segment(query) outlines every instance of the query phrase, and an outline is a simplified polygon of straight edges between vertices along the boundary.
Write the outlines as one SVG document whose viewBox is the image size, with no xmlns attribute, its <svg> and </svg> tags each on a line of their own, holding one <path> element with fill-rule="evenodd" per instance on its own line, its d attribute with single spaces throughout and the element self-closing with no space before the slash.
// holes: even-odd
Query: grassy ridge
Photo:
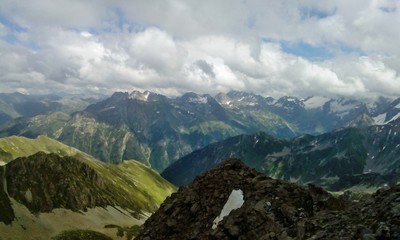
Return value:
<svg viewBox="0 0 400 240">
<path fill-rule="evenodd" d="M 97 173 L 104 181 L 110 196 L 114 198 L 117 205 L 128 208 L 137 213 L 143 212 L 154 212 L 166 197 L 176 190 L 174 186 L 164 179 L 156 172 L 143 164 L 133 160 L 125 161 L 117 165 L 113 164 L 107 164 L 98 160 L 87 154 L 45 136 L 40 136 L 34 139 L 13 136 L 0 139 L 0 161 L 9 162 L 13 159 L 17 158 L 30 156 L 38 152 L 53 153 L 59 156 L 64 157 L 63 161 L 73 161 L 75 159 L 87 165 Z M 44 154 L 40 158 L 47 158 Z"/>
<path fill-rule="evenodd" d="M 24 137 L 12 136 L 10 137 L 0 138 L 0 148 L 5 155 L 6 153 L 11 154 L 12 158 L 11 159 L 2 157 L 0 154 L 0 161 L 8 162 L 16 158 L 29 156 L 40 151 L 46 153 L 54 153 L 60 156 L 69 156 L 82 155 L 80 151 L 47 137 L 42 134 L 35 139 L 31 139 Z M 88 154 L 86 158 L 90 158 Z"/>
</svg>

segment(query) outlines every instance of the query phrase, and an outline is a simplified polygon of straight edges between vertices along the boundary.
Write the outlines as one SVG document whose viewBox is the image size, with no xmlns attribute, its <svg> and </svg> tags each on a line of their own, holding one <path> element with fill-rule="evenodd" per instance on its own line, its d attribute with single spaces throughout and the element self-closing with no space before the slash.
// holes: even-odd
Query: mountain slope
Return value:
<svg viewBox="0 0 400 240">
<path fill-rule="evenodd" d="M 85 228 L 102 232 L 116 239 L 116 228 L 105 228 L 106 225 L 126 227 L 130 227 L 135 224 L 140 225 L 148 215 L 155 211 L 165 198 L 175 191 L 174 187 L 153 170 L 134 160 L 124 161 L 117 165 L 103 163 L 86 154 L 44 136 L 40 136 L 36 139 L 29 139 L 21 137 L 12 137 L 0 140 L 0 149 L 7 154 L 7 164 L 0 168 L 3 181 L 0 191 L 0 209 L 6 213 L 0 220 L 0 230 L 10 236 L 16 236 L 25 237 L 29 234 L 40 239 L 48 239 L 63 230 Z M 18 229 L 19 224 L 24 226 L 25 230 Z M 36 152 L 42 150 L 50 153 Z M 14 160 L 13 156 L 20 156 Z M 10 155 L 13 160 L 9 160 Z"/>
<path fill-rule="evenodd" d="M 187 185 L 198 175 L 210 169 L 225 159 L 231 157 L 241 158 L 249 166 L 253 167 L 269 176 L 301 183 L 314 182 L 330 188 L 334 187 L 336 182 L 349 175 L 357 175 L 371 173 L 376 173 L 388 175 L 389 182 L 396 182 L 396 171 L 399 172 L 400 166 L 400 128 L 398 122 L 382 126 L 374 126 L 362 129 L 348 128 L 317 136 L 306 135 L 291 139 L 276 139 L 264 133 L 248 134 L 238 136 L 208 146 L 183 157 L 165 170 L 161 175 L 176 185 Z"/>
<path fill-rule="evenodd" d="M 385 124 L 389 121 L 393 121 L 398 117 L 397 100 L 392 102 L 383 98 L 373 103 L 369 103 L 348 99 L 332 99 L 324 97 L 311 97 L 304 99 L 300 99 L 292 97 L 284 97 L 277 99 L 241 92 L 230 92 L 226 94 L 219 94 L 215 97 L 205 94 L 187 93 L 179 97 L 171 98 L 147 91 L 143 92 L 134 91 L 130 93 L 115 93 L 108 99 L 89 105 L 85 110 L 68 115 L 64 113 L 56 112 L 45 115 L 40 115 L 29 118 L 19 118 L 5 124 L 0 128 L 0 136 L 20 135 L 32 138 L 43 134 L 86 152 L 103 161 L 116 163 L 126 159 L 135 159 L 159 171 L 163 170 L 178 159 L 191 152 L 212 143 L 237 135 L 262 131 L 279 138 L 294 137 L 304 133 L 311 134 L 320 134 L 347 126 L 360 127 L 369 126 L 376 123 Z"/>
<path fill-rule="evenodd" d="M 163 170 L 171 163 L 194 150 L 220 140 L 243 133 L 263 130 L 281 136 L 294 136 L 295 132 L 286 124 L 284 120 L 273 114 L 249 114 L 232 111 L 223 107 L 210 95 L 200 95 L 193 93 L 188 93 L 174 99 L 150 92 L 142 92 L 135 91 L 131 93 L 116 93 L 106 100 L 90 105 L 83 111 L 72 114 L 69 118 L 59 113 L 55 113 L 45 116 L 38 116 L 31 118 L 18 119 L 3 126 L 0 136 L 19 135 L 31 137 L 35 137 L 41 134 L 45 134 L 62 142 L 88 153 L 105 162 L 118 162 L 124 159 L 136 159 L 157 170 Z"/>
<path fill-rule="evenodd" d="M 400 238 L 399 216 L 400 212 L 399 204 L 400 186 L 396 186 L 386 191 L 380 190 L 371 197 L 358 203 L 335 198 L 321 188 L 310 184 L 306 189 L 295 184 L 270 178 L 246 166 L 238 160 L 231 159 L 226 161 L 198 177 L 187 187 L 181 188 L 164 202 L 158 211 L 147 220 L 137 239 L 267 239 L 396 239 Z"/>
</svg>

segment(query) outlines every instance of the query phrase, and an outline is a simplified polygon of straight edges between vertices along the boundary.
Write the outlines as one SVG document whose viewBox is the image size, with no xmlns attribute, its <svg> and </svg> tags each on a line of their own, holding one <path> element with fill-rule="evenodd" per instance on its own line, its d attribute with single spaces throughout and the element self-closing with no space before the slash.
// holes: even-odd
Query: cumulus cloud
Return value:
<svg viewBox="0 0 400 240">
<path fill-rule="evenodd" d="M 308 0 L 299 2 L 276 0 L 266 3 L 260 0 L 242 1 L 231 0 L 213 1 L 188 1 L 174 0 L 149 2 L 144 0 L 126 1 L 66 1 L 35 0 L 27 2 L 0 0 L 0 83 L 0 91 L 19 91 L 35 93 L 62 92 L 93 94 L 146 89 L 170 95 L 174 95 L 189 91 L 214 94 L 220 91 L 240 90 L 275 96 L 292 95 L 303 97 L 311 95 L 366 97 L 385 96 L 399 96 L 400 47 L 397 43 L 400 38 L 400 33 L 396 28 L 400 23 L 400 2 L 393 0 L 316 1 Z M 311 58 L 286 49 L 285 44 L 312 48 L 330 53 L 324 58 Z"/>
</svg>

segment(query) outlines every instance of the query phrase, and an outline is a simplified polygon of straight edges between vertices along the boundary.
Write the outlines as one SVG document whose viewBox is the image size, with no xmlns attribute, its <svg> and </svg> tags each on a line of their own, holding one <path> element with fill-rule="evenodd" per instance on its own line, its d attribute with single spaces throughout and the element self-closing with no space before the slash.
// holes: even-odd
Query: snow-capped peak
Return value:
<svg viewBox="0 0 400 240">
<path fill-rule="evenodd" d="M 326 103 L 331 100 L 332 99 L 330 99 L 326 97 L 316 96 L 312 96 L 314 97 L 310 97 L 304 100 L 303 102 L 306 109 L 311 109 L 322 108 L 324 105 Z"/>
<path fill-rule="evenodd" d="M 151 92 L 147 91 L 142 92 L 138 91 L 132 91 L 134 92 L 130 93 L 128 98 L 131 99 L 139 100 L 144 101 L 148 101 L 149 95 L 150 97 Z"/>
</svg>

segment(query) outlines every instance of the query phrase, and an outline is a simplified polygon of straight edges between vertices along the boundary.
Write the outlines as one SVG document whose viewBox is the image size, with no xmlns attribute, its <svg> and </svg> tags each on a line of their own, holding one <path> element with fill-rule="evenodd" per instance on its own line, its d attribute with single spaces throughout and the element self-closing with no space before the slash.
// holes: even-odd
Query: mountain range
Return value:
<svg viewBox="0 0 400 240">
<path fill-rule="evenodd" d="M 113 239 L 125 239 L 155 211 L 168 195 L 175 191 L 175 187 L 165 180 L 157 173 L 146 166 L 134 160 L 124 161 L 117 165 L 104 163 L 87 154 L 44 136 L 33 139 L 14 136 L 0 139 L 0 175 L 1 179 L 0 188 L 0 239 L 24 239 L 28 236 L 32 239 L 49 239 L 66 230 L 84 229 L 99 232 L 107 235 Z M 69 235 L 77 234 L 73 230 Z"/>
<path fill-rule="evenodd" d="M 360 128 L 345 128 L 316 136 L 308 135 L 287 139 L 279 139 L 263 133 L 246 134 L 237 136 L 209 145 L 204 148 L 195 151 L 181 158 L 163 171 L 162 176 L 177 186 L 187 185 L 197 176 L 212 168 L 226 159 L 233 157 L 242 159 L 246 164 L 269 176 L 303 184 L 312 182 L 325 187 L 330 190 L 336 191 L 350 188 L 354 185 L 364 185 L 365 188 L 382 186 L 386 184 L 396 184 L 400 176 L 400 118 L 385 125 Z M 351 182 L 349 176 L 352 176 Z"/>
<path fill-rule="evenodd" d="M 173 184 L 180 187 L 145 224 L 139 239 L 179 238 L 216 239 L 247 237 L 258 238 L 256 232 L 265 232 L 265 221 L 274 227 L 268 233 L 271 239 L 299 236 L 303 238 L 322 236 L 328 238 L 331 233 L 320 229 L 326 227 L 332 232 L 344 227 L 344 235 L 356 231 L 355 237 L 373 237 L 385 239 L 385 231 L 397 237 L 395 200 L 400 173 L 400 99 L 379 98 L 375 102 L 340 98 L 334 99 L 317 96 L 301 99 L 287 96 L 277 99 L 249 93 L 233 91 L 215 95 L 189 93 L 173 98 L 150 92 L 134 91 L 130 93 L 118 92 L 103 100 L 50 96 L 33 96 L 18 94 L 0 94 L 0 138 L 0 213 L 0 239 L 24 238 L 28 236 L 40 239 L 130 239 L 137 234 L 145 220 L 156 211 L 165 198 L 177 190 Z M 231 197 L 243 204 L 232 217 L 216 216 L 223 206 Z M 388 186 L 393 188 L 385 193 L 381 190 L 366 201 L 359 204 L 348 202 L 349 196 L 363 200 L 366 194 Z M 390 212 L 378 218 L 385 224 L 374 222 L 373 217 L 382 210 Z M 316 185 L 338 194 L 346 193 L 337 200 Z M 241 158 L 243 162 L 232 160 L 217 166 L 228 158 Z M 334 213 L 339 222 L 329 222 Z M 356 215 L 368 207 L 368 214 Z M 239 228 L 238 224 L 246 227 L 246 232 Z"/>
<path fill-rule="evenodd" d="M 83 110 L 70 114 L 58 112 L 53 112 L 46 115 L 38 115 L 28 118 L 20 118 L 7 122 L 0 127 L 0 136 L 19 135 L 29 137 L 34 137 L 44 134 L 92 155 L 105 162 L 119 162 L 125 159 L 136 159 L 160 172 L 183 156 L 208 145 L 237 135 L 262 131 L 272 136 L 282 138 L 295 137 L 304 134 L 320 134 L 344 127 L 362 127 L 374 125 L 383 125 L 399 118 L 400 114 L 400 98 L 393 101 L 383 98 L 373 102 L 365 103 L 360 101 L 347 99 L 331 99 L 323 97 L 313 97 L 302 99 L 291 97 L 283 97 L 279 99 L 275 99 L 249 93 L 232 91 L 226 94 L 221 93 L 214 97 L 207 94 L 201 95 L 193 93 L 187 93 L 179 97 L 171 98 L 147 91 L 143 92 L 135 91 L 129 93 L 115 93 L 108 99 L 89 105 Z"/>
</svg>

